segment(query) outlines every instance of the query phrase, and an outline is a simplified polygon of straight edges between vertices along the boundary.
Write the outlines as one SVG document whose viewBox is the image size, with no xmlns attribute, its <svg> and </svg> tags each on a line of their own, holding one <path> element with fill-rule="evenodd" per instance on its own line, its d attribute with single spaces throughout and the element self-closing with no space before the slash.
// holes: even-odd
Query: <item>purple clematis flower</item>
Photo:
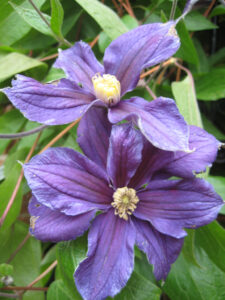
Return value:
<svg viewBox="0 0 225 300">
<path fill-rule="evenodd" d="M 215 138 L 199 128 L 191 126 L 190 131 L 190 149 L 196 148 L 195 152 L 187 153 L 177 153 L 164 151 L 155 147 L 146 140 L 144 136 L 129 123 L 111 126 L 107 119 L 106 110 L 98 108 L 90 109 L 81 121 L 78 133 L 78 141 L 86 156 L 67 148 L 52 148 L 32 158 L 30 162 L 24 165 L 25 176 L 32 191 L 33 196 L 29 206 L 29 210 L 32 217 L 31 233 L 39 240 L 58 242 L 64 240 L 72 240 L 81 235 L 88 229 L 93 219 L 88 236 L 88 249 L 87 258 L 81 262 L 74 275 L 77 288 L 84 299 L 91 300 L 97 300 L 116 295 L 126 284 L 132 272 L 134 264 L 134 243 L 146 253 L 148 260 L 154 267 L 154 274 L 157 280 L 166 278 L 172 263 L 177 259 L 182 247 L 183 239 L 186 234 L 183 228 L 194 228 L 207 224 L 215 219 L 224 202 L 209 183 L 202 179 L 195 178 L 194 173 L 203 171 L 215 158 L 219 144 Z M 173 180 L 169 179 L 172 175 L 181 176 L 183 179 Z M 95 216 L 97 211 L 102 211 L 100 215 Z"/>
<path fill-rule="evenodd" d="M 188 151 L 188 138 L 189 134 L 187 125 L 178 110 L 173 100 L 161 97 L 152 102 L 148 102 L 141 98 L 135 97 L 131 99 L 121 101 L 121 97 L 136 87 L 142 70 L 166 60 L 175 53 L 180 46 L 180 42 L 175 29 L 175 20 L 167 23 L 157 23 L 144 25 L 134 29 L 122 35 L 112 42 L 106 50 L 103 60 L 104 66 L 97 61 L 89 45 L 83 42 L 78 42 L 72 47 L 64 51 L 60 51 L 54 67 L 63 69 L 68 79 L 61 79 L 57 84 L 42 84 L 33 79 L 20 75 L 12 83 L 13 87 L 3 89 L 3 91 L 17 108 L 30 120 L 50 125 L 66 124 L 81 117 L 93 106 L 104 106 L 108 108 L 108 118 L 111 123 L 116 123 L 125 119 L 133 120 L 148 140 L 156 147 L 170 151 Z"/>
</svg>

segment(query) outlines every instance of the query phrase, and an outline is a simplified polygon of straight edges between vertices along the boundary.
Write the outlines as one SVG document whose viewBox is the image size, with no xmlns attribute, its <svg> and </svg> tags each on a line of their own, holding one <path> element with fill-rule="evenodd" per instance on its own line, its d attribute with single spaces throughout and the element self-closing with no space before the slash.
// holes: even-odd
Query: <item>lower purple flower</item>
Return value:
<svg viewBox="0 0 225 300">
<path fill-rule="evenodd" d="M 29 206 L 29 210 L 32 217 L 31 232 L 39 240 L 56 242 L 64 240 L 72 240 L 81 235 L 91 226 L 88 236 L 88 249 L 87 258 L 81 262 L 74 275 L 77 288 L 84 299 L 91 300 L 103 299 L 109 296 L 113 297 L 125 286 L 132 272 L 134 264 L 134 244 L 146 253 L 148 259 L 154 268 L 154 274 L 157 280 L 165 279 L 173 262 L 177 259 L 182 247 L 183 239 L 186 234 L 183 228 L 195 228 L 207 224 L 215 219 L 224 202 L 209 183 L 202 179 L 195 178 L 193 172 L 200 172 L 214 160 L 218 147 L 218 142 L 213 137 L 197 127 L 191 127 L 191 137 L 189 146 L 195 148 L 195 152 L 182 154 L 163 151 L 154 147 L 130 124 L 114 125 L 110 131 L 112 125 L 99 127 L 106 116 L 104 110 L 98 112 L 102 116 L 97 121 L 94 117 L 96 110 L 91 110 L 88 117 L 89 123 L 83 119 L 78 133 L 80 145 L 87 157 L 67 148 L 52 148 L 33 158 L 24 167 L 25 176 L 32 191 L 33 196 Z M 181 175 L 186 178 L 175 180 L 169 179 L 175 169 L 175 175 L 179 177 L 178 166 L 183 164 L 185 171 L 181 171 Z M 210 154 L 202 149 L 205 143 L 211 150 Z M 101 128 L 101 136 L 99 136 L 98 128 Z M 91 139 L 86 138 L 89 131 Z M 102 213 L 95 216 L 98 210 Z M 198 136 L 202 138 L 200 142 Z"/>
</svg>

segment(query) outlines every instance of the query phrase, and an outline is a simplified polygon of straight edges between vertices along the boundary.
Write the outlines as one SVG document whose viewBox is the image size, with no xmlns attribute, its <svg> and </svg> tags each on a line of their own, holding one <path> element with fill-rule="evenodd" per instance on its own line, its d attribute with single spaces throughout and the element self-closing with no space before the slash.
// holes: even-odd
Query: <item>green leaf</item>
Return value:
<svg viewBox="0 0 225 300">
<path fill-rule="evenodd" d="M 207 181 L 208 181 L 212 184 L 216 191 L 222 198 L 225 202 L 225 177 L 219 176 L 213 176 L 211 175 L 207 177 Z M 220 213 L 221 213 L 225 214 L 225 207 L 224 205 L 221 209 Z"/>
<path fill-rule="evenodd" d="M 224 47 L 220 49 L 209 57 L 208 60 L 209 58 L 209 64 L 212 66 L 216 65 L 218 63 L 225 61 L 225 47 Z"/>
<path fill-rule="evenodd" d="M 196 258 L 194 251 L 195 232 L 194 230 L 190 230 L 186 229 L 186 230 L 188 234 L 185 238 L 183 247 L 182 252 L 186 260 L 190 262 L 190 263 L 194 265 L 199 266 L 199 265 Z"/>
<path fill-rule="evenodd" d="M 99 36 L 98 44 L 99 48 L 99 51 L 100 49 L 101 53 L 104 53 L 106 48 L 107 48 L 112 41 L 112 39 L 110 39 L 104 31 L 102 31 Z"/>
<path fill-rule="evenodd" d="M 148 299 L 155 300 L 159 300 L 160 298 L 161 293 L 161 289 L 154 284 L 150 281 L 146 279 L 146 278 L 135 272 L 133 272 L 127 284 L 124 288 L 119 294 L 114 297 L 115 300 L 137 300 L 135 299 L 142 300 L 150 300 Z"/>
<path fill-rule="evenodd" d="M 26 8 L 22 6 L 17 5 L 11 2 L 9 2 L 21 18 L 26 22 L 32 27 L 38 31 L 46 35 L 53 36 L 53 33 L 51 29 L 43 20 L 34 8 Z M 51 17 L 43 13 L 42 14 L 49 24 L 51 23 Z"/>
<path fill-rule="evenodd" d="M 44 272 L 56 259 L 56 249 L 57 245 L 53 245 L 55 246 L 51 247 L 45 255 L 41 262 L 41 271 Z M 42 280 L 43 284 L 46 285 L 51 277 L 52 275 L 53 270 L 47 274 Z"/>
<path fill-rule="evenodd" d="M 91 15 L 94 20 L 96 21 L 109 37 L 113 40 L 115 39 L 122 34 L 128 31 L 128 30 L 124 24 L 120 19 L 115 12 L 105 5 L 100 2 L 96 0 L 75 0 L 87 13 Z"/>
<path fill-rule="evenodd" d="M 47 300 L 76 300 L 76 297 L 74 297 L 70 295 L 65 287 L 64 282 L 61 280 L 55 280 L 50 286 L 47 293 Z"/>
<path fill-rule="evenodd" d="M 181 46 L 177 52 L 176 52 L 175 56 L 180 58 L 183 59 L 183 60 L 193 64 L 198 64 L 198 56 L 192 40 L 190 37 L 189 33 L 187 30 L 183 21 L 180 21 L 176 27 L 177 31 L 181 41 Z"/>
<path fill-rule="evenodd" d="M 177 261 L 173 265 L 165 284 L 163 288 L 166 294 L 173 300 L 207 300 L 211 299 L 220 300 L 224 299 L 225 289 L 224 281 L 225 279 L 225 275 L 210 259 L 207 255 L 202 248 L 197 248 L 196 255 L 197 253 L 197 259 L 200 263 L 201 267 L 198 267 L 191 264 L 185 259 L 182 253 L 180 255 Z"/>
<path fill-rule="evenodd" d="M 51 0 L 51 28 L 52 30 L 57 36 L 62 37 L 62 28 L 64 13 L 63 8 L 59 0 Z"/>
<path fill-rule="evenodd" d="M 77 290 L 76 289 L 73 275 L 80 262 L 86 257 L 87 247 L 87 238 L 86 236 L 82 236 L 74 241 L 64 242 L 59 243 L 57 248 L 57 252 L 56 254 L 60 271 L 62 279 L 65 285 L 69 290 L 71 294 L 77 297 L 76 299 L 82 299 Z"/>
<path fill-rule="evenodd" d="M 153 273 L 153 265 L 150 264 L 147 258 L 145 253 L 140 250 L 139 249 L 136 245 L 135 248 L 135 259 L 134 272 L 139 274 L 149 281 L 151 281 L 152 284 L 157 285 L 157 282 Z"/>
<path fill-rule="evenodd" d="M 17 168 L 13 168 L 13 172 L 0 186 L 0 193 L 1 201 L 0 205 L 1 217 L 7 206 L 13 191 L 15 187 L 20 173 L 18 167 Z M 1 227 L 0 231 L 4 230 L 9 227 L 14 223 L 20 212 L 22 201 L 22 188 L 20 187 L 18 191 L 12 206 L 11 207 L 6 217 L 2 226 Z"/>
<path fill-rule="evenodd" d="M 22 116 L 22 115 L 18 110 L 14 109 L 10 111 L 1 116 L 0 117 L 0 133 L 3 134 L 10 134 L 18 132 L 26 121 L 25 120 Z M 10 142 L 11 141 L 7 139 L 3 139 L 0 143 L 0 153 L 2 153 Z"/>
<path fill-rule="evenodd" d="M 24 37 L 14 44 L 12 45 L 16 48 L 21 48 L 29 51 L 32 50 L 37 50 L 37 48 L 40 52 L 40 49 L 49 49 L 50 46 L 56 43 L 54 38 L 47 35 L 44 35 L 41 33 L 32 28 L 31 29 L 28 34 L 24 36 Z"/>
<path fill-rule="evenodd" d="M 225 134 L 222 133 L 210 120 L 206 118 L 204 114 L 200 115 L 202 116 L 203 126 L 206 131 L 213 135 L 219 140 L 225 140 Z"/>
<path fill-rule="evenodd" d="M 214 187 L 216 191 L 223 199 L 225 202 L 225 188 L 224 190 L 225 182 L 225 177 L 219 176 L 212 176 L 210 175 L 207 179 Z"/>
<path fill-rule="evenodd" d="M 221 15 L 225 14 L 225 6 L 223 5 L 219 5 L 215 7 L 212 11 L 210 15 L 210 18 L 215 17 L 213 16 Z"/>
<path fill-rule="evenodd" d="M 9 264 L 3 263 L 4 264 L 0 264 L 0 274 L 3 276 L 8 276 L 13 274 L 13 266 Z"/>
<path fill-rule="evenodd" d="M 197 39 L 193 39 L 194 44 L 198 55 L 198 64 L 192 66 L 192 73 L 196 72 L 196 73 L 200 74 L 204 73 L 208 73 L 210 69 L 209 62 L 209 60 L 199 40 Z"/>
<path fill-rule="evenodd" d="M 12 194 L 15 187 L 21 171 L 21 167 L 17 161 L 18 160 L 22 160 L 26 157 L 26 153 L 25 149 L 21 149 L 21 150 L 11 154 L 7 158 L 4 165 L 7 165 L 9 161 L 11 166 L 10 171 L 7 171 L 8 167 L 6 166 L 5 167 L 5 175 L 6 179 L 0 184 L 0 209 L 1 215 L 2 215 L 10 199 Z M 11 226 L 14 223 L 20 212 L 22 201 L 22 185 L 21 185 L 18 191 L 15 199 L 3 224 L 0 228 L 0 232 Z"/>
<path fill-rule="evenodd" d="M 47 65 L 46 64 L 22 54 L 18 53 L 11 53 L 0 59 L 0 63 L 1 67 L 0 72 L 0 82 L 5 80 L 5 79 L 9 78 L 14 75 L 25 71 L 31 69 L 37 68 L 38 67 L 40 72 L 46 71 L 47 67 Z"/>
<path fill-rule="evenodd" d="M 197 11 L 193 11 L 186 15 L 186 16 L 184 20 L 186 27 L 189 31 L 199 31 L 204 30 L 215 29 L 219 27 L 217 26 L 210 21 L 199 12 Z"/>
<path fill-rule="evenodd" d="M 204 249 L 204 250 L 215 265 L 225 273 L 225 261 L 224 259 L 225 255 L 225 231 L 215 220 L 214 222 L 206 226 L 200 228 L 196 230 L 196 244 Z"/>
<path fill-rule="evenodd" d="M 15 285 L 20 286 L 25 286 L 32 282 L 34 279 L 40 275 L 41 249 L 41 245 L 39 241 L 32 237 L 30 237 L 20 250 L 14 257 L 10 263 L 14 267 L 13 277 Z M 4 234 L 0 234 L 1 253 L 0 258 L 0 262 L 6 262 L 12 254 L 17 248 L 24 239 L 28 232 L 28 227 L 25 223 L 21 222 L 16 222 L 14 226 L 4 232 Z M 23 300 L 30 300 L 34 299 L 40 300 L 44 300 L 44 293 L 42 292 L 32 291 L 24 293 Z M 36 286 L 41 286 L 41 282 Z"/>
<path fill-rule="evenodd" d="M 28 33 L 31 28 L 14 10 L 8 2 L 8 0 L 1 0 L 0 19 L 0 44 L 5 45 L 11 45 L 20 39 L 26 34 Z M 17 4 L 24 8 L 31 8 L 31 6 L 29 2 L 24 0 L 20 0 L 16 1 Z M 38 8 L 40 8 L 46 0 L 36 0 L 35 3 Z"/>
<path fill-rule="evenodd" d="M 103 31 L 102 31 L 99 36 L 98 44 L 99 48 L 99 49 L 103 54 L 105 50 L 109 45 L 112 41 L 112 39 Z M 121 20 L 129 30 L 133 29 L 137 27 L 138 27 L 138 23 L 136 19 L 135 19 L 129 15 L 124 15 Z"/>
<path fill-rule="evenodd" d="M 225 86 L 224 82 L 225 74 L 225 67 L 221 68 L 214 68 L 208 73 L 199 77 L 200 78 L 196 78 L 196 89 L 197 97 L 199 100 L 203 100 L 207 101 L 207 100 L 211 101 L 220 99 L 225 97 Z"/>
<path fill-rule="evenodd" d="M 56 251 L 57 245 L 54 245 L 54 246 L 50 248 L 50 249 L 45 255 L 41 262 L 42 269 L 43 268 L 45 269 L 56 260 Z"/>
<path fill-rule="evenodd" d="M 139 26 L 138 21 L 129 15 L 124 15 L 122 18 L 122 20 L 126 27 L 130 30 L 131 30 Z"/>
<path fill-rule="evenodd" d="M 181 114 L 182 114 L 184 118 L 189 125 L 195 125 L 201 127 L 202 127 L 202 123 L 200 114 L 197 101 L 196 98 L 193 83 L 192 85 L 191 79 L 187 76 L 183 81 L 177 82 L 173 82 L 172 85 L 172 91 L 174 95 L 176 102 Z"/>
<path fill-rule="evenodd" d="M 66 76 L 63 70 L 61 69 L 57 69 L 52 67 L 48 73 L 44 81 L 45 82 L 50 82 L 61 79 L 62 78 L 66 78 Z"/>
</svg>

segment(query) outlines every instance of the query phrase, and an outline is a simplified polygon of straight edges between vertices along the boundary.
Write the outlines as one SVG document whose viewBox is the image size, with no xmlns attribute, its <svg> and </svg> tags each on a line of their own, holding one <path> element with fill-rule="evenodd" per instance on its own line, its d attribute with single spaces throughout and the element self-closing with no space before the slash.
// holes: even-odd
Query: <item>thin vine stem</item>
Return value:
<svg viewBox="0 0 225 300">
<path fill-rule="evenodd" d="M 154 93 L 150 88 L 148 85 L 143 86 L 145 87 L 145 88 L 153 99 L 155 100 L 157 97 Z"/>
<path fill-rule="evenodd" d="M 58 262 L 56 259 L 49 267 L 34 280 L 28 285 L 27 286 L 23 288 L 22 292 L 19 293 L 19 294 L 21 297 L 26 290 L 31 290 L 33 289 L 33 285 L 34 285 L 47 275 L 47 274 L 55 268 L 58 263 Z"/>
<path fill-rule="evenodd" d="M 58 262 L 56 259 L 49 267 L 34 280 L 26 287 L 29 288 L 30 288 L 38 282 L 43 278 L 51 271 L 57 266 Z"/>
<path fill-rule="evenodd" d="M 31 237 L 30 233 L 29 232 L 26 236 L 16 249 L 11 255 L 7 261 L 6 263 L 9 264 L 14 258 L 17 254 L 22 248 L 30 237 Z"/>
<path fill-rule="evenodd" d="M 48 127 L 48 125 L 42 125 L 34 129 L 28 131 L 12 134 L 0 134 L 0 139 L 16 139 L 32 135 L 41 131 Z"/>
<path fill-rule="evenodd" d="M 30 3 L 38 14 L 43 21 L 50 29 L 54 37 L 59 43 L 63 43 L 71 48 L 72 44 L 64 38 L 62 38 L 58 36 L 52 31 L 51 26 L 47 19 L 46 19 L 42 13 L 34 3 L 32 0 L 29 0 Z"/>
<path fill-rule="evenodd" d="M 170 20 L 173 20 L 174 18 L 177 5 L 178 0 L 174 0 L 172 4 L 172 6 L 170 16 Z"/>
<path fill-rule="evenodd" d="M 11 298 L 18 299 L 18 295 L 16 294 L 12 294 L 8 293 L 0 292 L 0 297 Z"/>
<path fill-rule="evenodd" d="M 208 16 L 216 2 L 216 0 L 212 0 L 212 1 L 206 10 L 203 15 L 206 17 L 208 17 Z"/>
<path fill-rule="evenodd" d="M 82 119 L 80 118 L 78 119 L 69 125 L 61 132 L 46 145 L 38 154 L 40 154 L 46 150 L 54 144 L 64 135 L 72 128 Z"/>
<path fill-rule="evenodd" d="M 157 71 L 162 67 L 164 67 L 171 64 L 174 64 L 175 58 L 171 58 L 169 59 L 163 63 L 145 72 L 140 75 L 140 79 L 142 79 L 151 74 Z"/>
</svg>

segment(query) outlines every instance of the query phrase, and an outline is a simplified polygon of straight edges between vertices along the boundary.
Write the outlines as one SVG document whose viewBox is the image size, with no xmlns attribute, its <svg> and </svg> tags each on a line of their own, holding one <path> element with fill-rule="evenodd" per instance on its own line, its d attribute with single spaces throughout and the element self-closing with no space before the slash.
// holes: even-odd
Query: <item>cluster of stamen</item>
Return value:
<svg viewBox="0 0 225 300">
<path fill-rule="evenodd" d="M 139 199 L 136 194 L 136 192 L 134 189 L 126 187 L 122 187 L 124 188 L 119 188 L 114 192 L 113 197 L 114 201 L 110 204 L 115 208 L 115 215 L 117 215 L 127 221 L 130 214 L 131 215 L 133 213 L 137 206 L 136 206 L 139 201 Z"/>
<path fill-rule="evenodd" d="M 120 83 L 115 76 L 108 74 L 104 74 L 102 77 L 99 73 L 92 77 L 92 79 L 93 85 L 96 97 L 101 100 L 109 106 L 113 106 L 117 104 L 120 100 Z"/>
</svg>

